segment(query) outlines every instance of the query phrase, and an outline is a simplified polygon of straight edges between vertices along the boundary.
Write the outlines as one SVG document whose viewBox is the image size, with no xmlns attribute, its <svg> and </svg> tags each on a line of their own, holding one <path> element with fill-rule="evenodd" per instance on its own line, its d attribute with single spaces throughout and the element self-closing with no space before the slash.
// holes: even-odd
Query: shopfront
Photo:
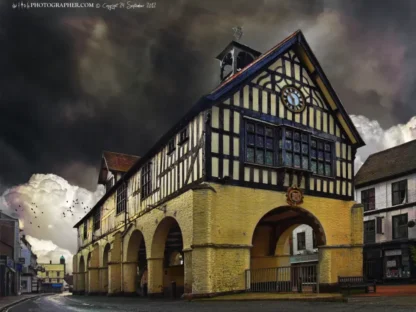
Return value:
<svg viewBox="0 0 416 312">
<path fill-rule="evenodd" d="M 16 295 L 15 287 L 16 273 L 14 260 L 7 256 L 0 256 L 0 294 L 1 296 L 5 296 Z"/>
<path fill-rule="evenodd" d="M 364 265 L 363 270 L 364 274 L 368 279 L 381 281 L 386 283 L 393 282 L 407 282 L 416 281 L 416 259 L 413 259 L 411 253 L 411 246 L 416 246 L 415 242 L 398 243 L 388 242 L 390 243 L 378 244 L 375 246 L 366 246 L 364 249 Z"/>
</svg>

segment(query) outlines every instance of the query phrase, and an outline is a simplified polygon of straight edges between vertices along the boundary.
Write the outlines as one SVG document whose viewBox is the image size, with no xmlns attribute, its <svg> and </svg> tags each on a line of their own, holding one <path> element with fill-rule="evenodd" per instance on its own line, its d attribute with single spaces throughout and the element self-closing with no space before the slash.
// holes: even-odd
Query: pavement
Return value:
<svg viewBox="0 0 416 312">
<path fill-rule="evenodd" d="M 23 302 L 8 309 L 8 312 L 94 312 L 163 312 L 209 312 L 250 312 L 254 311 L 271 312 L 317 312 L 353 312 L 357 311 L 364 312 L 378 312 L 387 311 L 402 312 L 415 311 L 416 301 L 416 296 L 391 296 L 383 297 L 355 296 L 350 298 L 349 302 L 336 302 L 284 301 L 266 300 L 254 301 L 250 300 L 244 301 L 223 301 L 219 300 L 203 301 L 193 301 L 121 297 L 91 296 L 77 296 L 67 293 L 37 297 Z"/>
<path fill-rule="evenodd" d="M 16 296 L 12 296 L 0 297 L 0 311 L 8 310 L 6 309 L 20 302 L 23 302 L 28 300 L 34 298 L 44 295 L 45 294 L 21 294 L 23 295 Z"/>
</svg>

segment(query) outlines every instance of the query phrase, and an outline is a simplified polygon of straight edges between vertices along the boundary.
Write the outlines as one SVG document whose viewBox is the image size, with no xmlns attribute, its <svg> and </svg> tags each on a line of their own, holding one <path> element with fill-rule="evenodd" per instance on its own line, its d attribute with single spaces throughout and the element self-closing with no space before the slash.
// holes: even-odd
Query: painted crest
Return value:
<svg viewBox="0 0 416 312">
<path fill-rule="evenodd" d="M 291 206 L 297 206 L 302 204 L 303 202 L 303 193 L 301 189 L 300 190 L 297 186 L 293 186 L 289 188 L 288 188 L 286 196 L 287 198 L 287 203 Z"/>
</svg>

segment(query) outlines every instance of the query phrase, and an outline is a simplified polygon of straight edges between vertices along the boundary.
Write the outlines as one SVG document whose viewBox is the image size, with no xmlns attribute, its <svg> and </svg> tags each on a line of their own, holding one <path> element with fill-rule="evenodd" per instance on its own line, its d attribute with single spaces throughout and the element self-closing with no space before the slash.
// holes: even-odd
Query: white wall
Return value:
<svg viewBox="0 0 416 312">
<path fill-rule="evenodd" d="M 305 251 L 300 251 L 298 250 L 297 239 L 297 233 L 305 232 L 305 240 L 306 250 L 313 252 L 317 251 L 318 250 L 313 248 L 313 230 L 310 226 L 303 224 L 294 229 L 292 233 L 293 250 L 293 254 L 296 255 L 303 254 L 304 252 Z"/>
<path fill-rule="evenodd" d="M 416 202 L 416 174 L 412 174 L 410 175 L 404 176 L 400 178 L 395 179 L 385 182 L 377 183 L 373 185 L 362 188 L 357 188 L 355 192 L 355 197 L 357 202 L 361 203 L 361 191 L 368 189 L 375 188 L 375 203 L 376 209 L 381 209 L 385 208 L 392 207 L 392 183 L 407 179 L 408 193 L 407 203 Z"/>
</svg>

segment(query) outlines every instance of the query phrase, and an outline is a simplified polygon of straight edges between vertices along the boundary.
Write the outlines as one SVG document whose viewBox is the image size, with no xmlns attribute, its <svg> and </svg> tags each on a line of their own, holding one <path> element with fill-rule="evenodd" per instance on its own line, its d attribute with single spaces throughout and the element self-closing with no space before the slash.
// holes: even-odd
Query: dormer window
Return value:
<svg viewBox="0 0 416 312">
<path fill-rule="evenodd" d="M 189 136 L 188 131 L 188 127 L 184 128 L 180 133 L 179 145 L 180 144 L 181 144 L 188 140 Z"/>
<path fill-rule="evenodd" d="M 168 155 L 172 153 L 173 153 L 173 152 L 175 149 L 175 138 L 173 138 L 169 141 L 168 146 Z"/>
</svg>

